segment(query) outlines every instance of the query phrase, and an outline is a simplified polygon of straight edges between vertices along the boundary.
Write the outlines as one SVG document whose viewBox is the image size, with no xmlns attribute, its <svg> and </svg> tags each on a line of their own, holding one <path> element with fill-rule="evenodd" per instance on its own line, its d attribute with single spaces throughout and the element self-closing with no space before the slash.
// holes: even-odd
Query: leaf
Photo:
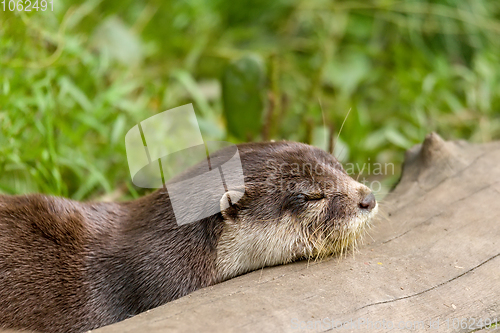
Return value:
<svg viewBox="0 0 500 333">
<path fill-rule="evenodd" d="M 98 26 L 94 34 L 92 42 L 101 52 L 106 53 L 113 59 L 127 66 L 134 66 L 140 64 L 143 59 L 143 50 L 142 43 L 139 37 L 120 19 L 117 17 L 113 16 L 106 19 L 102 24 Z"/>
<path fill-rule="evenodd" d="M 172 74 L 185 88 L 189 93 L 196 103 L 200 108 L 203 115 L 209 114 L 213 112 L 206 98 L 202 92 L 198 84 L 189 72 L 182 70 L 175 70 Z"/>
<path fill-rule="evenodd" d="M 125 116 L 122 114 L 117 117 L 115 122 L 114 122 L 110 138 L 111 145 L 115 145 L 122 137 L 124 135 L 126 122 Z"/>
<path fill-rule="evenodd" d="M 363 80 L 369 76 L 372 68 L 369 58 L 365 55 L 357 53 L 352 53 L 344 57 L 344 58 L 329 62 L 326 68 L 323 80 L 332 85 L 338 89 L 347 96 L 349 96 L 353 94 Z"/>
<path fill-rule="evenodd" d="M 409 149 L 412 145 L 412 142 L 410 141 L 402 134 L 397 130 L 394 128 L 390 127 L 385 130 L 385 133 L 386 139 L 395 145 L 405 149 Z"/>
<path fill-rule="evenodd" d="M 222 85 L 223 112 L 227 125 L 228 133 L 243 141 L 254 139 L 260 133 L 262 126 L 262 117 L 264 106 L 264 71 L 261 58 L 251 55 L 247 55 L 228 65 L 223 74 Z"/>
<path fill-rule="evenodd" d="M 85 111 L 90 111 L 93 107 L 92 103 L 85 94 L 78 86 L 74 84 L 68 76 L 64 76 L 59 80 L 59 84 L 61 88 L 60 96 L 64 96 L 66 93 L 72 97 Z"/>
</svg>

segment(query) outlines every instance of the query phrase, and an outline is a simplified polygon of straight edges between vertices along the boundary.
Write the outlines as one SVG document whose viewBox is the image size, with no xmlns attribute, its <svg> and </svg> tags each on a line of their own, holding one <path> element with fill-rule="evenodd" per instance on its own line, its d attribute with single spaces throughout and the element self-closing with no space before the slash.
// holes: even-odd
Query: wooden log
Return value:
<svg viewBox="0 0 500 333">
<path fill-rule="evenodd" d="M 342 332 L 398 331 L 403 325 L 416 331 L 449 332 L 469 332 L 485 327 L 488 321 L 500 321 L 500 142 L 476 145 L 463 142 L 446 142 L 432 132 L 424 141 L 407 152 L 401 180 L 395 190 L 388 195 L 384 204 L 388 218 L 377 221 L 357 253 L 341 258 L 333 258 L 319 262 L 300 262 L 256 271 L 205 289 L 124 321 L 96 330 L 100 333 L 131 332 L 201 331 L 206 332 L 287 332 L 305 330 L 312 332 L 327 331 L 343 323 Z"/>
</svg>

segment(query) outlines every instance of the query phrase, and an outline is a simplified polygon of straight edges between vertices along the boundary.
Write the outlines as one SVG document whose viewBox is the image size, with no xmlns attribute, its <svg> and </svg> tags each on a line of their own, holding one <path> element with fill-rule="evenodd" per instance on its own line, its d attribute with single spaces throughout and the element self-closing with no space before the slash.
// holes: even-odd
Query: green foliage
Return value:
<svg viewBox="0 0 500 333">
<path fill-rule="evenodd" d="M 250 141 L 256 137 L 261 133 L 264 104 L 263 94 L 264 88 L 264 74 L 260 59 L 249 56 L 245 56 L 227 66 L 224 71 L 222 81 L 222 94 L 224 117 L 226 121 L 228 134 L 232 135 L 240 140 L 246 140 Z"/>
<path fill-rule="evenodd" d="M 302 0 L 253 1 L 199 0 L 172 1 L 54 1 L 54 12 L 0 12 L 0 192 L 21 193 L 37 191 L 80 199 L 95 198 L 112 192 L 120 198 L 142 194 L 131 185 L 124 147 L 124 134 L 136 123 L 157 113 L 193 101 L 205 140 L 287 139 L 307 142 L 328 150 L 336 140 L 335 153 L 343 160 L 355 163 L 374 162 L 401 162 L 404 150 L 421 141 L 428 132 L 435 130 L 447 139 L 461 138 L 480 143 L 500 137 L 500 2 L 493 0 L 346 1 Z M 249 54 L 257 54 L 264 62 L 264 83 L 260 85 L 259 71 L 242 69 L 233 72 L 241 83 L 252 77 L 249 89 L 225 84 L 232 67 Z M 246 106 L 241 94 L 250 94 L 255 100 Z M 338 132 L 348 112 L 339 140 Z M 260 110 L 258 96 L 265 96 Z"/>
</svg>

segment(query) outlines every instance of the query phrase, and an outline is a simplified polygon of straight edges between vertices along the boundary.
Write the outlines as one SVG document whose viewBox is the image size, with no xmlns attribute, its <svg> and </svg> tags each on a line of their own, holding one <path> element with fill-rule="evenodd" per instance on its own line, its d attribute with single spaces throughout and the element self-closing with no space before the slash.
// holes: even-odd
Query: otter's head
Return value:
<svg viewBox="0 0 500 333">
<path fill-rule="evenodd" d="M 245 179 L 244 195 L 230 191 L 221 199 L 221 208 L 224 221 L 223 232 L 217 247 L 217 270 L 221 280 L 263 267 L 286 263 L 301 258 L 318 258 L 341 252 L 354 242 L 377 212 L 379 206 L 369 188 L 349 177 L 339 162 L 331 155 L 322 150 L 305 144 L 293 142 L 273 142 L 245 144 L 238 146 Z M 242 198 L 232 205 L 230 198 L 233 195 Z"/>
</svg>

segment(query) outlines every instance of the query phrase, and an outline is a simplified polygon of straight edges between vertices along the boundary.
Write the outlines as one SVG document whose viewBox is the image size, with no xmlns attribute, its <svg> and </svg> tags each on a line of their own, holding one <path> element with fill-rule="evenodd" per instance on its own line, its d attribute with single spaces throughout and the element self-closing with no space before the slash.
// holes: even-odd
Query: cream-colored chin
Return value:
<svg viewBox="0 0 500 333">
<path fill-rule="evenodd" d="M 262 268 L 262 267 L 288 263 L 301 257 L 306 249 L 304 249 L 304 236 L 300 230 L 292 225 L 291 221 L 282 221 L 272 223 L 272 228 L 266 223 L 255 223 L 251 224 L 247 223 L 227 223 L 225 226 L 217 247 L 217 251 L 216 268 L 219 282 L 247 272 Z"/>
<path fill-rule="evenodd" d="M 355 241 L 378 212 L 378 203 L 370 213 L 361 213 L 349 222 L 343 230 L 333 230 L 330 234 L 318 235 L 307 235 L 300 223 L 294 223 L 291 217 L 284 217 L 280 222 L 270 221 L 259 223 L 227 222 L 218 243 L 216 264 L 217 278 L 218 282 L 264 267 L 288 263 L 302 257 L 311 257 L 322 258 L 337 253 L 341 253 Z M 272 227 L 268 224 L 272 223 Z"/>
</svg>

